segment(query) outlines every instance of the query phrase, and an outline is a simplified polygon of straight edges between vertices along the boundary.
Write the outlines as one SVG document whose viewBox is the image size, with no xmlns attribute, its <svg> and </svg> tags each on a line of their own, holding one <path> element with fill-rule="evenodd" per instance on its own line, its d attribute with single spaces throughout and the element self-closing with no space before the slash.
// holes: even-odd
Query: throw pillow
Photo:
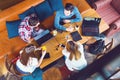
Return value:
<svg viewBox="0 0 120 80">
<path fill-rule="evenodd" d="M 42 21 L 53 14 L 53 12 L 48 2 L 46 1 L 45 1 L 41 3 L 36 6 L 35 7 L 36 14 L 37 14 L 40 20 L 41 21 Z"/>
<path fill-rule="evenodd" d="M 35 11 L 34 7 L 32 7 L 30 8 L 24 12 L 20 14 L 19 13 L 19 18 L 22 20 L 27 16 L 33 13 L 35 13 Z"/>
<path fill-rule="evenodd" d="M 40 68 L 36 68 L 34 72 L 32 74 L 24 76 L 22 76 L 22 80 L 43 80 L 42 77 L 43 72 L 42 71 Z"/>
<path fill-rule="evenodd" d="M 9 38 L 13 38 L 17 36 L 19 36 L 18 31 L 18 27 L 21 21 L 22 20 L 17 20 L 13 21 L 7 21 L 6 24 L 8 35 Z"/>
<path fill-rule="evenodd" d="M 120 13 L 120 0 L 112 0 L 111 4 L 115 10 L 119 13 Z"/>
<path fill-rule="evenodd" d="M 56 11 L 62 8 L 64 8 L 62 0 L 48 0 L 49 3 L 53 11 Z"/>
</svg>

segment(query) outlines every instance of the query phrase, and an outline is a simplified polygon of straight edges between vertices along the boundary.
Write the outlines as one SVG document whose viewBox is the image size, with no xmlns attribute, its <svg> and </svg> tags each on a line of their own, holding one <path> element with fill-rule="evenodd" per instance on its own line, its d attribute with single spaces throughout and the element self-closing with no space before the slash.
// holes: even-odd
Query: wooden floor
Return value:
<svg viewBox="0 0 120 80">
<path fill-rule="evenodd" d="M 107 37 L 105 41 L 106 43 L 111 41 L 111 38 L 114 38 L 114 41 L 113 48 L 119 44 L 120 44 L 120 32 L 118 33 L 117 33 L 114 35 L 108 38 Z M 1 57 L 0 60 L 0 65 L 1 63 L 0 68 L 0 74 L 2 77 L 2 75 L 7 73 L 7 71 L 4 65 L 4 57 Z M 46 71 L 45 70 L 44 80 L 53 80 L 51 79 L 46 79 L 45 76 L 49 77 L 50 78 L 48 74 L 53 72 L 55 73 L 59 73 L 57 68 L 52 67 L 52 70 L 51 68 Z M 94 57 L 89 55 L 89 57 L 87 57 L 87 61 L 88 61 L 92 62 L 93 58 Z M 61 62 L 57 64 L 57 65 L 61 65 Z M 58 80 L 60 80 L 60 77 L 58 77 Z M 54 72 L 55 70 L 57 72 Z M 59 75 L 61 74 L 56 74 Z M 53 78 L 53 77 L 52 76 L 52 78 Z"/>
<path fill-rule="evenodd" d="M 115 35 L 111 36 L 111 37 L 107 38 L 105 42 L 110 42 L 111 41 L 111 38 L 114 38 L 114 44 L 113 47 L 117 46 L 118 44 L 120 44 L 120 32 L 119 33 L 117 33 Z M 4 57 L 0 57 L 0 76 L 7 73 L 7 71 L 4 64 Z M 57 72 L 57 69 L 53 67 L 52 67 L 52 69 L 50 68 L 47 73 L 47 71 L 45 73 L 48 76 L 48 78 L 50 78 L 51 76 L 48 76 L 48 74 L 52 74 L 53 73 L 54 75 L 56 75 L 56 73 L 54 73 L 56 71 Z M 1 1 L 8 1 L 8 2 L 11 1 L 11 2 L 17 1 L 17 0 L 0 0 L 0 5 L 2 5 L 2 2 Z M 0 6 L 0 9 L 5 9 L 5 6 L 3 6 L 2 7 Z M 53 80 L 60 80 L 60 77 L 58 79 L 55 79 L 55 76 Z M 89 59 L 88 60 L 92 59 L 93 57 L 89 57 Z M 18 1 L 21 1 L 21 0 L 18 0 Z M 49 79 L 46 79 L 46 80 L 49 80 Z M 51 78 L 50 80 L 52 80 Z M 59 74 L 57 75 L 58 76 Z M 22 0 L 23 1 L 23 0 Z M 59 64 L 58 64 L 59 65 Z"/>
<path fill-rule="evenodd" d="M 25 1 L 23 0 L 0 0 L 0 11 L 1 11 L 10 7 L 22 1 Z"/>
</svg>

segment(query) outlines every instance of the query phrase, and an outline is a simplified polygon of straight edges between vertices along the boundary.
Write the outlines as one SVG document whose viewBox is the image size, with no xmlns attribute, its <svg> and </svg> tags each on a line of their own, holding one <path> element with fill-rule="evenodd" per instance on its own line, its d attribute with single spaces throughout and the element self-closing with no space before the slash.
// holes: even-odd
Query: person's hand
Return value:
<svg viewBox="0 0 120 80">
<path fill-rule="evenodd" d="M 46 52 L 46 50 L 42 50 L 42 55 L 45 56 Z"/>
<path fill-rule="evenodd" d="M 34 50 L 41 50 L 41 47 L 37 48 Z"/>
<path fill-rule="evenodd" d="M 42 50 L 46 50 L 47 49 L 46 46 L 42 46 L 41 48 Z"/>
<path fill-rule="evenodd" d="M 64 23 L 70 23 L 70 20 L 63 20 Z"/>
<path fill-rule="evenodd" d="M 42 46 L 41 48 L 42 50 L 42 54 L 45 55 L 46 54 L 46 50 L 47 50 L 46 46 Z"/>
<path fill-rule="evenodd" d="M 73 27 L 70 27 L 66 28 L 66 31 L 72 32 L 74 29 Z"/>
<path fill-rule="evenodd" d="M 28 41 L 28 43 L 31 43 L 34 39 L 33 38 L 29 38 Z"/>
<path fill-rule="evenodd" d="M 39 31 L 41 29 L 38 27 L 33 28 L 36 30 L 34 31 Z"/>
</svg>

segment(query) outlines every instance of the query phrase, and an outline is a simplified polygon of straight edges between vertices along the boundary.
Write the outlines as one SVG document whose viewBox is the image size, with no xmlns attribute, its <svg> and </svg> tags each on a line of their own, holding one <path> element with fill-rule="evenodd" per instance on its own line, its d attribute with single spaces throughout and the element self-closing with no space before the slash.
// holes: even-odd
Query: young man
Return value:
<svg viewBox="0 0 120 80">
<path fill-rule="evenodd" d="M 67 23 L 71 23 L 78 22 L 82 21 L 82 16 L 80 14 L 79 9 L 78 11 L 77 7 L 73 6 L 71 3 L 67 3 L 65 6 L 65 8 L 58 11 L 56 13 L 54 24 L 57 29 L 60 30 L 67 31 L 71 31 L 74 29 L 70 27 L 68 28 L 64 27 L 63 24 Z M 74 18 L 73 19 L 73 17 L 74 17 Z"/>
<path fill-rule="evenodd" d="M 24 19 L 20 24 L 18 31 L 19 34 L 22 40 L 24 40 L 24 41 L 29 43 L 34 37 L 38 35 L 45 30 L 41 29 L 41 27 L 44 25 L 41 25 L 39 20 L 36 14 L 35 15 L 34 13 L 30 15 L 24 18 Z"/>
</svg>

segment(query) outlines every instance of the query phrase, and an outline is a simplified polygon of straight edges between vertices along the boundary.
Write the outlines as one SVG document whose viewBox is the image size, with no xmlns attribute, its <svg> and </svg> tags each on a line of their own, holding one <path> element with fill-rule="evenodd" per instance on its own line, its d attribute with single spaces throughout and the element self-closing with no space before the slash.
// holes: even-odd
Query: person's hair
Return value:
<svg viewBox="0 0 120 80">
<path fill-rule="evenodd" d="M 21 53 L 20 60 L 23 65 L 27 65 L 29 58 L 30 57 L 37 58 L 39 61 L 39 58 L 42 57 L 37 55 L 40 54 L 42 55 L 42 51 L 40 50 L 36 50 L 34 49 L 29 52 L 30 53 L 26 52 L 26 50 L 25 49 L 35 45 L 31 44 L 30 44 L 28 45 L 23 48 L 23 52 Z"/>
<path fill-rule="evenodd" d="M 66 47 L 67 51 L 71 52 L 70 53 L 69 59 L 72 60 L 73 58 L 74 56 L 76 61 L 77 60 L 81 57 L 81 55 L 80 51 L 78 51 L 78 45 L 76 44 L 72 41 L 68 41 Z"/>
<path fill-rule="evenodd" d="M 70 10 L 72 12 L 74 8 L 73 4 L 69 3 L 66 3 L 65 8 L 68 12 Z"/>
<path fill-rule="evenodd" d="M 32 13 L 34 14 L 31 14 L 29 20 L 28 19 L 28 24 L 31 26 L 35 26 L 38 22 L 39 24 L 39 20 L 36 14 Z"/>
</svg>

